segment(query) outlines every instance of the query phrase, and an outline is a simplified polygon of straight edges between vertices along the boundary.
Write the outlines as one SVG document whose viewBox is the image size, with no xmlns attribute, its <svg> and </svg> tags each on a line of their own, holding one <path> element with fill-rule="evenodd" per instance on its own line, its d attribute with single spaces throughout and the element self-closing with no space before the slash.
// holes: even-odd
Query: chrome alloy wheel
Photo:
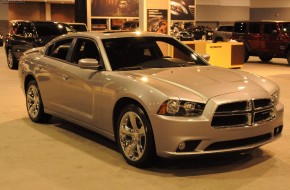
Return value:
<svg viewBox="0 0 290 190">
<path fill-rule="evenodd" d="M 129 111 L 124 114 L 119 125 L 119 139 L 121 147 L 124 153 L 127 158 L 133 161 L 138 161 L 143 155 L 146 148 L 146 134 L 144 125 L 141 119 L 135 112 Z"/>
<path fill-rule="evenodd" d="M 8 51 L 7 59 L 7 63 L 9 68 L 12 69 L 14 66 L 14 60 L 13 55 L 11 50 Z"/>
<path fill-rule="evenodd" d="M 40 109 L 40 99 L 38 90 L 36 86 L 34 85 L 30 85 L 27 91 L 26 97 L 27 101 L 27 106 L 28 114 L 33 118 L 34 118 L 38 117 Z"/>
</svg>

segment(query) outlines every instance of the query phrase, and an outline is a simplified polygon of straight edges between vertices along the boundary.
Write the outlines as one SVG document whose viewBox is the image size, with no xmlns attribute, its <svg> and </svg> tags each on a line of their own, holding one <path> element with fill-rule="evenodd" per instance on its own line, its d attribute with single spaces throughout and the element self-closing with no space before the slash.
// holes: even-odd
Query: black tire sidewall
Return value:
<svg viewBox="0 0 290 190">
<path fill-rule="evenodd" d="M 10 53 L 12 57 L 12 64 L 13 65 L 9 66 L 8 59 L 7 60 L 7 64 L 10 70 L 11 69 L 16 69 L 17 67 L 17 63 L 15 62 L 17 62 L 15 57 L 12 51 L 12 49 L 9 49 L 7 55 L 7 59 Z"/>
<path fill-rule="evenodd" d="M 152 129 L 150 122 L 145 113 L 140 107 L 133 104 L 132 104 L 125 106 L 119 115 L 116 128 L 116 132 L 117 138 L 116 138 L 118 145 L 120 151 L 127 163 L 135 167 L 142 168 L 150 166 L 154 161 L 156 157 L 154 139 Z M 130 160 L 124 153 L 121 146 L 120 141 L 119 131 L 120 129 L 120 123 L 123 116 L 123 115 L 128 112 L 135 112 L 141 119 L 144 125 L 146 136 L 146 142 L 144 154 L 142 156 L 139 160 L 135 161 Z"/>
</svg>

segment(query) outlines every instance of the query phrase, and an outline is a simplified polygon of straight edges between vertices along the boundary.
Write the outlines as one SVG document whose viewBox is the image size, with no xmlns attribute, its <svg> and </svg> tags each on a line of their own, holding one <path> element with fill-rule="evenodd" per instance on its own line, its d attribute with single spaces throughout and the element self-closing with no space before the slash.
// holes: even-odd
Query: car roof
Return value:
<svg viewBox="0 0 290 190">
<path fill-rule="evenodd" d="M 163 34 L 156 33 L 152 32 L 137 32 L 139 31 L 134 32 L 130 32 L 114 31 L 106 31 L 102 32 L 92 31 L 86 31 L 88 32 L 75 33 L 71 33 L 63 35 L 65 37 L 86 37 L 104 39 L 116 38 L 135 37 L 170 37 L 170 36 Z M 58 37 L 61 38 L 63 37 Z"/>
</svg>

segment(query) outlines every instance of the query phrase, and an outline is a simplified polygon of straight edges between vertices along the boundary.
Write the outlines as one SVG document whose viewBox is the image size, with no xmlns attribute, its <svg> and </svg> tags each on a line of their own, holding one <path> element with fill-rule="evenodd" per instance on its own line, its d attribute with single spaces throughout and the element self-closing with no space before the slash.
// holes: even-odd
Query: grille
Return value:
<svg viewBox="0 0 290 190">
<path fill-rule="evenodd" d="M 233 102 L 225 104 L 219 105 L 215 113 L 211 123 L 212 127 L 216 128 L 237 127 L 241 127 L 254 125 L 258 123 L 273 119 L 275 117 L 273 113 L 274 107 L 274 105 L 271 99 L 253 99 L 255 100 L 250 100 L 237 102 Z"/>
</svg>

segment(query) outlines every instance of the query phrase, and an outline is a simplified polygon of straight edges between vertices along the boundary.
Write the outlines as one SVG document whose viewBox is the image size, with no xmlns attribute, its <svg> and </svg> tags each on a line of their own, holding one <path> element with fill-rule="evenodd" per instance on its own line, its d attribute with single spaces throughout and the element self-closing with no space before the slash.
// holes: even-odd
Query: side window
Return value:
<svg viewBox="0 0 290 190">
<path fill-rule="evenodd" d="M 64 40 L 63 40 L 56 42 L 53 46 L 49 47 L 47 51 L 46 52 L 48 56 L 63 60 L 66 60 L 68 53 L 70 47 L 73 39 L 66 39 Z"/>
<path fill-rule="evenodd" d="M 250 23 L 249 28 L 249 33 L 254 34 L 259 34 L 260 32 L 260 28 L 261 24 L 259 23 Z"/>
<path fill-rule="evenodd" d="M 239 23 L 235 23 L 234 28 L 234 32 L 239 33 L 245 33 L 246 32 L 247 24 L 249 23 L 241 22 L 237 22 Z"/>
<path fill-rule="evenodd" d="M 92 41 L 88 39 L 78 39 L 77 43 L 76 44 L 76 48 L 74 54 L 74 56 L 72 62 L 76 64 L 77 64 L 80 59 L 90 58 L 95 59 L 99 62 L 100 62 L 100 57 L 98 49 L 94 41 Z"/>
<path fill-rule="evenodd" d="M 273 31 L 276 30 L 277 32 L 277 28 L 276 23 L 266 23 L 264 26 L 264 34 L 273 34 Z"/>
<path fill-rule="evenodd" d="M 19 26 L 16 31 L 15 34 L 19 36 L 24 36 L 25 30 L 26 27 L 23 25 L 19 25 Z"/>
</svg>

